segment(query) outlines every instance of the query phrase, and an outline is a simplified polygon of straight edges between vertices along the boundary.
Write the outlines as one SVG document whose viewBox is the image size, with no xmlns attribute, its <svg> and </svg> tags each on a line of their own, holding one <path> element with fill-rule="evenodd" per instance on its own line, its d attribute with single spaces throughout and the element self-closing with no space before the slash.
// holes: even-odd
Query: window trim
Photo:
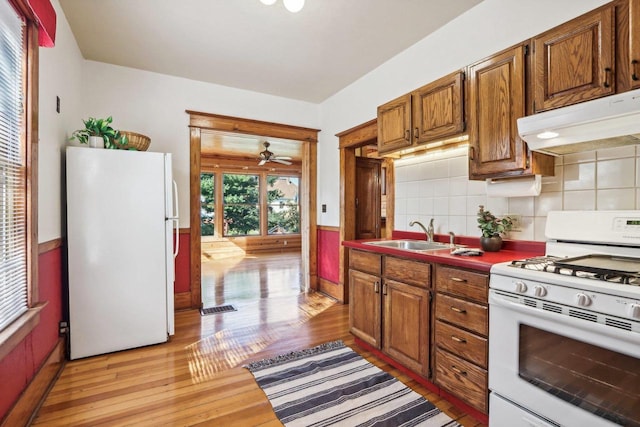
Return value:
<svg viewBox="0 0 640 427">
<path fill-rule="evenodd" d="M 13 351 L 31 332 L 39 323 L 41 311 L 48 302 L 38 302 L 39 298 L 38 279 L 38 222 L 37 201 L 38 107 L 39 67 L 38 23 L 26 0 L 8 0 L 26 20 L 25 31 L 25 39 L 26 59 L 24 65 L 25 104 L 24 115 L 25 132 L 23 141 L 25 145 L 26 165 L 27 252 L 27 300 L 28 310 L 24 313 L 0 333 L 0 360 Z"/>
</svg>

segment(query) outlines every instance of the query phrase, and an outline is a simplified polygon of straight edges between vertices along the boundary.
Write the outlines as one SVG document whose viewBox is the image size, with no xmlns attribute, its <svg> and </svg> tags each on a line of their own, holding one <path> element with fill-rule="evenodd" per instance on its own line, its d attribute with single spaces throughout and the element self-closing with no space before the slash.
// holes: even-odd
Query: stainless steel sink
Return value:
<svg viewBox="0 0 640 427">
<path fill-rule="evenodd" d="M 446 249 L 458 247 L 457 245 L 452 245 L 445 243 L 403 239 L 401 240 L 387 240 L 364 242 L 366 244 L 383 247 L 385 247 L 417 252 L 435 250 Z"/>
</svg>

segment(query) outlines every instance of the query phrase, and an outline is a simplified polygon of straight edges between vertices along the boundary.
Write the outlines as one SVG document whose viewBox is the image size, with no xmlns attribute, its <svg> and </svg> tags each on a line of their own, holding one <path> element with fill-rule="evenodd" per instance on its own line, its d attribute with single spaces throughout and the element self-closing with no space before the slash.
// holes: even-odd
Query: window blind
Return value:
<svg viewBox="0 0 640 427">
<path fill-rule="evenodd" d="M 24 82 L 23 70 L 24 46 L 24 24 L 22 19 L 6 0 L 0 0 L 0 330 L 2 330 L 28 309 L 27 289 L 26 177 L 23 116 Z"/>
</svg>

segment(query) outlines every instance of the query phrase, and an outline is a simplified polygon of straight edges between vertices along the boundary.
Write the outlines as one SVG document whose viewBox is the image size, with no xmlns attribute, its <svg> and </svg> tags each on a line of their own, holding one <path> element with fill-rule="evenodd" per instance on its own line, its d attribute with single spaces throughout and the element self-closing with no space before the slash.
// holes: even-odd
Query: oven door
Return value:
<svg viewBox="0 0 640 427">
<path fill-rule="evenodd" d="M 541 425 L 556 424 L 568 427 L 605 426 L 640 426 L 640 338 L 638 334 L 586 320 L 520 304 L 504 292 L 490 289 L 489 388 L 499 396 L 540 417 Z M 504 403 L 490 406 L 490 425 L 497 426 L 504 417 Z M 510 426 L 526 426 L 535 425 L 523 417 L 521 423 L 513 422 Z"/>
</svg>

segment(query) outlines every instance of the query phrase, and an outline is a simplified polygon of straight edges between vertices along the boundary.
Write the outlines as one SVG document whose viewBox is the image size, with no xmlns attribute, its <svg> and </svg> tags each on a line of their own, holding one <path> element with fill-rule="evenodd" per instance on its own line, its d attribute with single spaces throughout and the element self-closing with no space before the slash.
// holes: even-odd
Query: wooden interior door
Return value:
<svg viewBox="0 0 640 427">
<path fill-rule="evenodd" d="M 381 212 L 381 168 L 382 160 L 359 157 L 356 160 L 356 178 L 355 182 L 356 190 L 356 220 L 355 224 L 356 234 L 355 239 L 374 239 L 380 237 Z"/>
</svg>

